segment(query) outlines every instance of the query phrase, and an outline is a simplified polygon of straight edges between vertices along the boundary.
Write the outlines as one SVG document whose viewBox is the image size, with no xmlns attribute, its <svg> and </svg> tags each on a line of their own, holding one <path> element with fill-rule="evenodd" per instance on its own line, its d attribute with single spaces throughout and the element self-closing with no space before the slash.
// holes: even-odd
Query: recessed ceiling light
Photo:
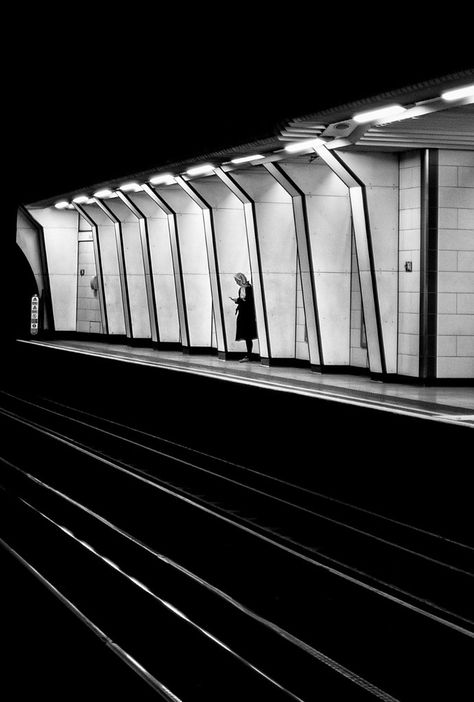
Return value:
<svg viewBox="0 0 474 702">
<path fill-rule="evenodd" d="M 374 121 L 380 121 L 386 118 L 388 119 L 393 117 L 397 117 L 407 110 L 406 108 L 399 105 L 391 105 L 359 113 L 352 118 L 358 123 L 366 123 Z"/>
<path fill-rule="evenodd" d="M 122 185 L 121 185 L 119 189 L 125 192 L 127 192 L 131 191 L 135 192 L 140 191 L 141 187 L 138 183 L 134 182 L 130 182 Z"/>
<path fill-rule="evenodd" d="M 204 174 L 209 173 L 214 171 L 214 166 L 210 164 L 204 164 L 200 166 L 193 167 L 187 170 L 187 174 L 191 176 Z"/>
<path fill-rule="evenodd" d="M 254 155 L 236 158 L 231 160 L 232 163 L 237 164 L 248 162 L 264 158 L 262 155 L 258 154 Z"/>
<path fill-rule="evenodd" d="M 453 89 L 446 91 L 441 94 L 441 98 L 447 101 L 452 101 L 468 97 L 474 96 L 474 84 L 473 84 L 459 88 Z"/>
<path fill-rule="evenodd" d="M 175 181 L 174 177 L 170 174 L 159 174 L 155 176 L 154 176 L 149 179 L 149 182 L 153 184 L 169 184 L 175 182 Z"/>
<path fill-rule="evenodd" d="M 293 153 L 313 148 L 317 145 L 321 143 L 321 140 L 317 138 L 314 139 L 306 140 L 298 142 L 294 142 L 284 147 L 287 152 Z"/>
</svg>

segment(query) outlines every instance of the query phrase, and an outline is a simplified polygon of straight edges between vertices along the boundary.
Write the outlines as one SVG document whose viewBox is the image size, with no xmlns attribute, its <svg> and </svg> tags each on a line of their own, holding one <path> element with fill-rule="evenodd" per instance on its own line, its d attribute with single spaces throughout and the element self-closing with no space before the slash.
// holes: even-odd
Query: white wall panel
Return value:
<svg viewBox="0 0 474 702">
<path fill-rule="evenodd" d="M 348 196 L 348 188 L 344 196 L 340 197 L 325 196 L 312 196 L 307 198 L 307 202 L 314 270 L 330 272 L 351 273 L 351 219 L 350 204 Z"/>
<path fill-rule="evenodd" d="M 273 358 L 295 358 L 296 331 L 296 310 L 295 306 L 296 292 L 296 275 L 292 273 L 273 273 L 267 272 L 265 276 L 265 293 L 267 305 L 267 313 L 270 336 L 270 342 Z"/>
<path fill-rule="evenodd" d="M 275 179 L 262 168 L 255 167 L 251 170 L 237 171 L 232 175 L 236 181 L 255 202 L 255 213 L 261 265 L 261 270 L 266 308 L 271 358 L 296 358 L 296 283 L 297 249 L 292 198 Z"/>
<path fill-rule="evenodd" d="M 305 194 L 311 196 L 317 193 L 318 196 L 341 197 L 347 197 L 347 187 L 330 169 L 327 165 L 317 161 L 311 163 L 282 163 L 282 168 L 299 187 Z"/>
<path fill-rule="evenodd" d="M 35 220 L 43 226 L 47 261 L 50 283 L 53 313 L 56 331 L 76 331 L 77 281 L 78 227 L 78 215 L 76 211 L 70 210 L 59 210 L 51 206 L 50 208 L 31 208 L 30 211 Z"/>
<path fill-rule="evenodd" d="M 262 168 L 254 167 L 250 170 L 240 171 L 234 171 L 233 176 L 238 183 L 239 183 L 254 202 L 281 203 L 291 204 L 291 196 L 265 171 Z"/>
<path fill-rule="evenodd" d="M 253 278 L 250 263 L 243 204 L 220 180 L 208 178 L 200 180 L 193 181 L 193 185 L 208 205 L 212 207 L 216 253 L 218 269 L 218 283 L 221 291 L 225 332 L 227 348 L 229 352 L 243 351 L 243 341 L 235 341 L 236 326 L 235 304 L 228 297 L 237 297 L 238 289 L 234 279 L 235 272 L 243 272 L 252 282 Z M 254 342 L 253 352 L 259 353 L 258 342 Z"/>
<path fill-rule="evenodd" d="M 176 296 L 175 279 L 173 274 L 161 274 L 157 275 L 153 275 L 153 279 L 156 299 L 158 320 L 159 324 L 160 341 L 167 343 L 180 343 L 180 331 L 176 303 Z"/>
<path fill-rule="evenodd" d="M 350 152 L 344 152 L 343 157 L 344 161 L 360 180 L 364 183 L 366 187 L 389 187 L 398 188 L 399 177 L 398 170 L 398 155 L 385 152 L 381 153 L 369 152 L 362 153 Z"/>
<path fill-rule="evenodd" d="M 187 318 L 190 338 L 188 343 L 192 347 L 212 347 L 212 301 L 207 250 L 202 210 L 183 189 L 170 186 L 159 190 L 159 194 L 176 214 L 177 222 L 177 235 L 179 244 Z"/>
<path fill-rule="evenodd" d="M 322 160 L 309 163 L 283 163 L 282 168 L 305 194 L 309 233 L 311 259 L 309 263 L 314 278 L 324 365 L 348 365 L 350 361 L 350 312 L 351 290 L 351 225 L 352 221 L 348 188 Z"/>
<path fill-rule="evenodd" d="M 118 197 L 106 201 L 107 205 L 121 223 L 121 227 L 126 275 L 132 328 L 132 337 L 137 338 L 151 338 L 151 330 L 142 249 L 139 220 L 131 210 Z"/>
<path fill-rule="evenodd" d="M 180 343 L 180 333 L 175 280 L 171 248 L 168 216 L 149 196 L 143 193 L 131 193 L 130 199 L 146 217 L 147 223 L 156 307 L 160 342 L 171 343 Z"/>
<path fill-rule="evenodd" d="M 344 273 L 315 272 L 315 280 L 318 297 L 319 318 L 323 351 L 323 357 L 327 365 L 345 365 L 349 364 L 350 340 L 350 308 L 351 276 Z"/>
<path fill-rule="evenodd" d="M 439 155 L 438 225 L 439 229 L 438 244 L 438 318 L 437 373 L 439 378 L 474 378 L 473 350 L 474 346 L 474 305 L 469 305 L 469 300 L 474 300 L 474 151 L 450 151 L 440 150 Z"/>
<path fill-rule="evenodd" d="M 124 317 L 123 301 L 121 287 L 114 225 L 110 219 L 97 205 L 84 205 L 84 209 L 97 226 L 97 235 L 100 248 L 104 289 L 104 294 L 108 325 L 110 335 L 124 335 L 126 331 Z"/>
<path fill-rule="evenodd" d="M 292 208 L 286 203 L 256 203 L 256 210 L 259 227 L 259 241 L 264 271 L 275 273 L 284 273 L 294 270 L 296 276 L 296 239 L 294 233 L 294 221 Z"/>
<path fill-rule="evenodd" d="M 398 287 L 398 238 L 399 214 L 399 166 L 397 154 L 383 153 L 344 153 L 343 160 L 365 186 L 366 197 L 376 279 L 386 366 L 386 373 L 397 373 L 398 309 L 397 303 Z M 368 297 L 362 288 L 364 301 Z M 368 330 L 368 334 L 374 333 Z"/>
</svg>

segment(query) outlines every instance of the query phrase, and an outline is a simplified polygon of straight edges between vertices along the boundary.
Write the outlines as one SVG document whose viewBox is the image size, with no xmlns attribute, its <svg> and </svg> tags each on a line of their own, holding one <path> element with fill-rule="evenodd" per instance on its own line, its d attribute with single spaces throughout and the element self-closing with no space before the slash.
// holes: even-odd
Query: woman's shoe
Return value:
<svg viewBox="0 0 474 702">
<path fill-rule="evenodd" d="M 241 361 L 238 362 L 246 362 L 250 361 L 250 358 L 247 356 L 246 356 L 239 360 Z"/>
</svg>

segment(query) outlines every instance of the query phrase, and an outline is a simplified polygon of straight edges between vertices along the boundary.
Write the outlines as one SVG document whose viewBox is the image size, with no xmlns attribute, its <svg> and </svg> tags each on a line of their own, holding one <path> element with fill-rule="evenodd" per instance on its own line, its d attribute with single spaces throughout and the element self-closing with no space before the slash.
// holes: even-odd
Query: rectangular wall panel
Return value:
<svg viewBox="0 0 474 702">
<path fill-rule="evenodd" d="M 117 250 L 114 224 L 106 214 L 95 204 L 84 205 L 84 209 L 97 226 L 97 235 L 101 253 L 102 273 L 103 278 L 105 309 L 107 313 L 109 335 L 126 335 L 126 330 L 124 316 L 124 310 Z"/>
<path fill-rule="evenodd" d="M 450 379 L 474 377 L 474 151 L 440 150 L 438 158 L 439 179 L 438 200 L 438 260 L 437 377 Z"/>
<path fill-rule="evenodd" d="M 244 342 L 235 340 L 236 330 L 236 304 L 229 298 L 238 296 L 238 289 L 233 276 L 238 272 L 243 272 L 251 281 L 253 277 L 250 262 L 244 207 L 242 203 L 222 182 L 215 178 L 205 178 L 205 179 L 193 181 L 193 185 L 212 209 L 218 272 L 217 276 L 222 298 L 227 347 L 229 352 L 241 352 L 244 348 Z M 253 353 L 259 353 L 258 341 L 254 341 Z"/>
<path fill-rule="evenodd" d="M 296 346 L 296 272 L 297 253 L 295 225 L 292 200 L 289 194 L 267 172 L 255 166 L 252 171 L 234 172 L 233 177 L 255 202 L 254 210 L 256 222 L 264 297 L 269 335 L 269 352 L 272 359 L 295 358 Z"/>
<path fill-rule="evenodd" d="M 397 154 L 385 153 L 351 153 L 344 153 L 344 161 L 365 186 L 365 193 L 377 289 L 381 328 L 383 338 L 386 369 L 386 373 L 396 373 L 398 368 L 397 357 L 398 349 L 398 237 L 399 199 L 399 171 Z M 366 276 L 361 269 L 361 279 Z"/>
<path fill-rule="evenodd" d="M 398 339 L 398 374 L 419 377 L 419 352 L 420 314 L 419 310 L 420 288 L 421 207 L 421 153 L 411 151 L 399 155 L 399 172 L 400 190 L 399 213 L 399 301 L 407 295 L 412 297 L 413 301 L 419 304 L 413 312 L 406 311 L 400 303 L 398 318 L 399 322 Z"/>
<path fill-rule="evenodd" d="M 144 269 L 139 220 L 124 203 L 117 198 L 105 201 L 107 205 L 119 220 L 121 228 L 130 310 L 133 338 L 151 339 L 151 331 Z"/>
<path fill-rule="evenodd" d="M 76 331 L 77 283 L 78 223 L 78 213 L 74 210 L 59 210 L 53 207 L 48 208 L 30 208 L 29 210 L 34 219 L 43 227 L 47 262 L 49 275 L 54 321 L 56 331 Z"/>
<path fill-rule="evenodd" d="M 324 366 L 348 365 L 350 361 L 350 310 L 351 288 L 351 214 L 348 188 L 335 176 L 326 164 L 316 163 L 300 168 L 287 168 L 305 188 L 311 249 L 311 263 L 316 292 Z"/>
<path fill-rule="evenodd" d="M 213 312 L 207 251 L 202 211 L 182 189 L 172 186 L 163 189 L 160 194 L 176 214 L 178 239 L 189 333 L 189 343 L 191 347 L 212 347 L 212 318 Z"/>
</svg>

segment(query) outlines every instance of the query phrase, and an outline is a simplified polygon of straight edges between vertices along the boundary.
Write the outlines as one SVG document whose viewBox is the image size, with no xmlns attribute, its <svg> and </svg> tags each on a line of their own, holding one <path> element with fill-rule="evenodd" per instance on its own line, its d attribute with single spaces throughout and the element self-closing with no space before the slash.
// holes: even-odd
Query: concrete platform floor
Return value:
<svg viewBox="0 0 474 702">
<path fill-rule="evenodd" d="M 248 384 L 280 391 L 313 396 L 331 401 L 353 404 L 380 410 L 424 418 L 433 421 L 452 423 L 474 428 L 474 388 L 447 386 L 426 387 L 415 385 L 375 381 L 366 376 L 345 374 L 322 374 L 313 372 L 308 368 L 263 366 L 257 361 L 242 363 L 238 361 L 218 359 L 216 355 L 206 354 L 192 355 L 184 354 L 180 351 L 166 351 L 93 341 L 71 340 L 26 341 L 20 340 L 24 343 L 59 349 L 70 352 L 112 358 L 126 362 L 165 368 L 171 371 L 193 373 L 232 382 Z"/>
</svg>

